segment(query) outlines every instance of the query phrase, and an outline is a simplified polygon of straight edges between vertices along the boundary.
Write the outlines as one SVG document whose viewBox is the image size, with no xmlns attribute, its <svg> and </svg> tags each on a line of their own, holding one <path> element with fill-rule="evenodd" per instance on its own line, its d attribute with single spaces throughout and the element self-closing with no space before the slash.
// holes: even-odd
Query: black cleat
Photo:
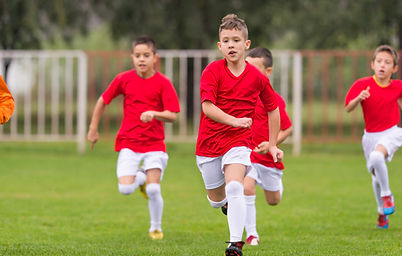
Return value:
<svg viewBox="0 0 402 256">
<path fill-rule="evenodd" d="M 227 215 L 228 205 L 228 203 L 225 203 L 225 205 L 221 207 L 222 213 L 225 215 Z"/>
<path fill-rule="evenodd" d="M 227 256 L 241 256 L 243 255 L 242 250 L 242 248 L 244 244 L 243 240 L 238 242 L 226 242 L 230 244 L 229 245 L 226 249 L 225 254 Z"/>
</svg>

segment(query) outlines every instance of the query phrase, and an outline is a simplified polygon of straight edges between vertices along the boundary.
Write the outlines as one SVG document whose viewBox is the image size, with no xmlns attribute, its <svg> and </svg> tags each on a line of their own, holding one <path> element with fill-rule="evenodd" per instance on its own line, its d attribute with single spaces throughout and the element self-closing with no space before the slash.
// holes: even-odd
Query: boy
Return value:
<svg viewBox="0 0 402 256">
<path fill-rule="evenodd" d="M 244 21 L 232 13 L 223 18 L 219 30 L 219 41 L 217 45 L 223 55 L 224 59 L 210 63 L 202 73 L 200 84 L 200 91 L 202 107 L 202 112 L 196 150 L 197 165 L 202 175 L 207 192 L 207 197 L 212 207 L 217 208 L 221 207 L 228 203 L 227 217 L 230 234 L 229 244 L 225 251 L 226 255 L 242 255 L 242 236 L 245 223 L 245 204 L 243 190 L 243 180 L 247 170 L 251 165 L 250 158 L 251 134 L 250 129 L 258 97 L 260 97 L 270 118 L 270 138 L 268 147 L 276 162 L 283 158 L 283 152 L 276 147 L 277 137 L 279 130 L 279 111 L 277 107 L 276 97 L 267 77 L 266 77 L 252 65 L 246 63 L 244 59 L 246 50 L 250 45 L 248 38 L 247 26 Z"/>
<path fill-rule="evenodd" d="M 12 115 L 14 110 L 15 104 L 14 100 L 9 90 L 8 89 L 6 84 L 1 76 L 0 77 L 0 124 L 4 124 L 5 123 L 10 119 Z"/>
<path fill-rule="evenodd" d="M 106 106 L 117 96 L 121 94 L 124 96 L 124 115 L 121 126 L 116 138 L 115 149 L 119 154 L 117 165 L 118 189 L 124 195 L 128 195 L 134 192 L 139 185 L 148 200 L 150 223 L 149 236 L 153 239 L 163 239 L 161 224 L 163 205 L 163 199 L 161 195 L 160 182 L 167 164 L 168 157 L 164 140 L 164 133 L 163 122 L 174 122 L 180 109 L 177 95 L 171 81 L 153 68 L 158 58 L 155 41 L 150 37 L 145 35 L 139 37 L 133 42 L 131 56 L 135 69 L 118 74 L 100 98 L 96 104 L 89 129 L 88 136 L 92 149 L 99 138 L 98 129 L 99 120 Z M 139 169 L 141 161 L 144 172 Z"/>
<path fill-rule="evenodd" d="M 264 190 L 265 197 L 268 204 L 272 205 L 276 205 L 280 202 L 283 191 L 282 178 L 284 166 L 282 162 L 274 162 L 271 154 L 266 149 L 269 140 L 268 117 L 264 109 L 262 102 L 258 99 L 255 116 L 251 127 L 252 139 L 252 147 L 256 147 L 251 154 L 252 169 L 247 175 L 244 180 L 244 190 L 246 206 L 246 222 L 245 227 L 247 235 L 246 243 L 250 245 L 259 245 L 259 237 L 256 228 L 256 214 L 255 201 L 256 195 L 255 184 L 258 183 Z M 273 59 L 271 52 L 267 49 L 262 47 L 258 47 L 253 49 L 247 54 L 246 61 L 260 70 L 265 76 L 269 77 L 272 73 Z M 277 99 L 280 115 L 280 130 L 277 143 L 279 144 L 285 140 L 290 134 L 292 130 L 292 124 L 285 110 L 286 105 L 283 99 L 279 94 L 275 92 Z"/>
<path fill-rule="evenodd" d="M 397 53 L 391 46 L 385 45 L 381 45 L 375 51 L 371 63 L 371 67 L 374 72 L 374 76 L 362 78 L 356 81 L 349 90 L 346 96 L 345 103 L 345 110 L 348 112 L 352 111 L 360 103 L 363 111 L 365 126 L 364 134 L 362 140 L 363 149 L 367 164 L 368 171 L 372 174 L 372 184 L 378 208 L 378 214 L 377 227 L 381 229 L 387 229 L 389 224 L 388 216 L 392 214 L 395 210 L 395 206 L 394 199 L 389 184 L 388 172 L 385 160 L 390 161 L 396 151 L 402 144 L 402 128 L 397 126 L 400 120 L 399 107 L 402 107 L 402 80 L 391 80 L 391 75 L 398 71 L 398 57 Z"/>
</svg>

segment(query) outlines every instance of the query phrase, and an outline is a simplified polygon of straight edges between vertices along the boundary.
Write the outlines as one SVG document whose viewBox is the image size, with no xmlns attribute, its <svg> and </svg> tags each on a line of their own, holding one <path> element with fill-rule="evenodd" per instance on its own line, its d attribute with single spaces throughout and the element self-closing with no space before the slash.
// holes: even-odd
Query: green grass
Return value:
<svg viewBox="0 0 402 256">
<path fill-rule="evenodd" d="M 206 198 L 202 178 L 195 164 L 194 144 L 168 144 L 169 162 L 162 184 L 162 192 L 165 204 L 163 223 L 165 239 L 160 241 L 151 241 L 148 237 L 149 218 L 146 200 L 137 192 L 130 196 L 119 195 L 115 173 L 117 153 L 113 152 L 113 143 L 100 141 L 94 150 L 81 155 L 76 154 L 76 145 L 67 143 L 0 143 L 0 255 L 223 255 L 228 237 L 227 220 L 220 210 L 211 208 Z M 371 180 L 365 168 L 365 161 L 359 144 L 338 144 L 324 145 L 315 144 L 304 146 L 301 157 L 290 156 L 291 148 L 284 148 L 288 153 L 285 157 L 284 194 L 283 201 L 276 207 L 266 205 L 260 188 L 257 193 L 257 220 L 261 243 L 258 247 L 244 246 L 244 255 L 402 255 L 402 219 L 398 210 L 390 219 L 390 228 L 386 230 L 376 230 L 376 207 L 371 186 Z M 402 153 L 398 151 L 389 166 L 391 187 L 398 203 L 402 197 Z"/>
</svg>

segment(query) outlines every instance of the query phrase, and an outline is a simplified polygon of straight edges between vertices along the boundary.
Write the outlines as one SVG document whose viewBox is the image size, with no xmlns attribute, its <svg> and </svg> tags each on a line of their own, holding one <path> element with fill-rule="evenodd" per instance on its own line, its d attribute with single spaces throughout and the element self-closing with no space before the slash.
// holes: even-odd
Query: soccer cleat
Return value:
<svg viewBox="0 0 402 256">
<path fill-rule="evenodd" d="M 251 235 L 247 238 L 246 243 L 249 245 L 255 246 L 259 244 L 259 238 L 255 236 Z"/>
<path fill-rule="evenodd" d="M 379 216 L 377 222 L 377 227 L 380 229 L 387 229 L 389 225 L 388 215 L 379 214 Z"/>
<path fill-rule="evenodd" d="M 227 215 L 228 205 L 228 203 L 225 203 L 225 205 L 221 207 L 222 213 L 225 215 Z"/>
<path fill-rule="evenodd" d="M 144 184 L 139 186 L 139 189 L 142 196 L 146 199 L 148 199 L 148 197 L 146 191 L 146 187 L 147 183 L 145 182 Z"/>
<path fill-rule="evenodd" d="M 243 255 L 242 250 L 242 248 L 244 244 L 243 240 L 238 242 L 226 242 L 229 243 L 229 244 L 225 251 L 225 255 L 228 256 L 241 256 Z"/>
<path fill-rule="evenodd" d="M 383 205 L 383 210 L 385 215 L 390 215 L 394 213 L 395 209 L 395 204 L 393 200 L 392 195 L 388 196 L 386 196 L 382 197 Z"/>
<path fill-rule="evenodd" d="M 149 237 L 154 240 L 158 240 L 163 239 L 164 235 L 162 234 L 164 233 L 158 230 L 156 230 L 154 231 L 149 233 Z"/>
</svg>

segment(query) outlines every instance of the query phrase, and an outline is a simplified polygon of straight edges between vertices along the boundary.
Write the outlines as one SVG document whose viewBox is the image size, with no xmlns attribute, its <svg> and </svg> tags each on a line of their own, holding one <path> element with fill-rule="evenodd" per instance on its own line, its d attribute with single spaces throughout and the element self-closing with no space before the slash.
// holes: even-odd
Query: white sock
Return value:
<svg viewBox="0 0 402 256">
<path fill-rule="evenodd" d="M 256 195 L 248 196 L 245 195 L 246 211 L 246 216 L 245 229 L 248 237 L 252 235 L 253 236 L 258 237 L 258 234 L 256 228 L 256 210 L 255 203 Z"/>
<path fill-rule="evenodd" d="M 148 197 L 148 204 L 150 216 L 150 221 L 151 225 L 149 231 L 150 232 L 154 232 L 152 231 L 158 230 L 162 231 L 161 226 L 162 217 L 163 209 L 163 199 L 161 195 L 161 191 L 160 184 L 156 183 L 151 183 L 146 185 L 146 190 Z"/>
<path fill-rule="evenodd" d="M 135 178 L 135 183 L 139 184 L 138 185 L 138 186 L 140 185 L 144 185 L 146 180 L 146 174 L 142 171 L 137 171 Z"/>
<path fill-rule="evenodd" d="M 382 197 L 391 195 L 392 194 L 389 186 L 389 182 L 387 166 L 386 165 L 384 156 L 381 152 L 377 151 L 374 151 L 370 153 L 369 159 L 369 163 L 371 167 L 375 169 L 375 175 L 380 185 L 381 191 L 381 195 Z"/>
<path fill-rule="evenodd" d="M 372 175 L 372 185 L 374 193 L 374 195 L 376 200 L 378 212 L 380 214 L 384 214 L 383 209 L 383 202 L 381 196 L 381 192 L 380 185 L 376 178 L 376 176 Z"/>
<path fill-rule="evenodd" d="M 211 200 L 207 194 L 207 198 L 210 203 L 210 205 L 214 208 L 220 208 L 226 204 L 227 203 L 227 199 L 225 198 L 221 201 L 220 202 L 216 202 Z"/>
<path fill-rule="evenodd" d="M 235 181 L 230 181 L 225 188 L 228 204 L 228 209 L 227 216 L 230 235 L 230 242 L 235 242 L 242 241 L 242 237 L 245 224 L 246 216 L 246 208 L 244 196 L 243 192 L 245 187 L 239 182 Z"/>
</svg>

